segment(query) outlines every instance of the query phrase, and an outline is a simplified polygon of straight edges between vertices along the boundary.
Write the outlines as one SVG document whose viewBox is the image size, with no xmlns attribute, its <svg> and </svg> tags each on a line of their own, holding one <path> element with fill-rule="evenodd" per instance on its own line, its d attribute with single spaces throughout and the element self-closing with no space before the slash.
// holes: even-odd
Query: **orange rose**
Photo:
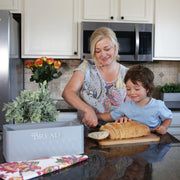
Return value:
<svg viewBox="0 0 180 180">
<path fill-rule="evenodd" d="M 54 59 L 52 58 L 47 58 L 47 64 L 51 65 L 52 64 L 54 63 Z"/>
<path fill-rule="evenodd" d="M 35 81 L 36 83 L 40 83 L 46 80 L 48 84 L 48 82 L 54 79 L 56 79 L 60 77 L 62 73 L 57 71 L 61 66 L 61 61 L 59 60 L 54 60 L 53 58 L 41 57 L 42 58 L 37 58 L 36 60 L 32 62 L 33 61 L 27 62 L 25 64 L 26 68 L 30 68 L 32 70 L 32 74 L 30 80 L 31 81 Z"/>
<path fill-rule="evenodd" d="M 46 62 L 47 60 L 47 58 L 45 57 L 41 57 L 41 61 L 42 60 Z"/>
<path fill-rule="evenodd" d="M 31 62 L 26 62 L 25 65 L 28 69 L 29 68 L 34 64 Z"/>
<path fill-rule="evenodd" d="M 54 68 L 57 69 L 61 67 L 61 61 L 54 61 Z"/>
<path fill-rule="evenodd" d="M 36 59 L 34 63 L 35 67 L 42 67 L 43 63 L 43 60 L 41 59 Z"/>
</svg>

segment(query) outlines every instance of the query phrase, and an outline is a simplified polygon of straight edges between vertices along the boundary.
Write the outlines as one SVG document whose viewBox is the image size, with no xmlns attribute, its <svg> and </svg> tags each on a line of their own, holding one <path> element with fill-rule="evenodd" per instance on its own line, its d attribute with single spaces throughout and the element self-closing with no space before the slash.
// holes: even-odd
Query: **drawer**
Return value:
<svg viewBox="0 0 180 180">
<path fill-rule="evenodd" d="M 173 113 L 173 119 L 171 125 L 172 126 L 179 126 L 180 128 L 180 112 L 178 111 L 177 113 L 176 111 L 171 113 Z"/>
</svg>

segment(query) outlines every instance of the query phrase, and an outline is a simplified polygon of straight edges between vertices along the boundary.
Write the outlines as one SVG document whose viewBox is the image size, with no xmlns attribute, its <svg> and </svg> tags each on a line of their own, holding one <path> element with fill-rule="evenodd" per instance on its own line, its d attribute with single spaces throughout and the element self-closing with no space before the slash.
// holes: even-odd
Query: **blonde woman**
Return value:
<svg viewBox="0 0 180 180">
<path fill-rule="evenodd" d="M 63 92 L 62 96 L 67 102 L 78 110 L 78 119 L 83 123 L 89 127 L 96 127 L 101 121 L 101 123 L 109 121 L 109 112 L 118 106 L 118 107 L 125 101 L 126 95 L 126 89 L 123 80 L 127 70 L 127 68 L 116 61 L 116 58 L 118 54 L 119 45 L 115 34 L 112 30 L 106 27 L 101 27 L 93 32 L 90 39 L 91 51 L 92 60 L 84 60 L 80 66 L 74 70 L 74 72 L 70 80 L 66 86 Z M 101 117 L 100 113 L 107 113 L 107 117 L 105 116 Z M 97 121 L 100 120 L 100 122 Z"/>
</svg>

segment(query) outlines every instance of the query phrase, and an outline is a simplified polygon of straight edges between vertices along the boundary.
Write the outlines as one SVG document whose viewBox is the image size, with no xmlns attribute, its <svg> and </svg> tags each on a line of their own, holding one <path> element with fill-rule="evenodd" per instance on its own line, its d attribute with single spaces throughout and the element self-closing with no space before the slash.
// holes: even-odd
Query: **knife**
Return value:
<svg viewBox="0 0 180 180">
<path fill-rule="evenodd" d="M 98 125 L 95 127 L 89 129 L 89 132 L 92 132 L 99 131 L 99 130 L 101 126 L 98 122 Z"/>
</svg>

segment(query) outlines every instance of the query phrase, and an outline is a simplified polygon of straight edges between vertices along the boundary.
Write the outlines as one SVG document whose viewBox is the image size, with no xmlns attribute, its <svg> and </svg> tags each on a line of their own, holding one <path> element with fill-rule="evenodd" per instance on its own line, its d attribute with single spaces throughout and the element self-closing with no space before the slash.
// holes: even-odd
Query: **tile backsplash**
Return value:
<svg viewBox="0 0 180 180">
<path fill-rule="evenodd" d="M 62 74 L 59 79 L 55 79 L 49 83 L 48 87 L 51 91 L 52 98 L 56 99 L 58 100 L 57 107 L 59 109 L 71 109 L 72 107 L 67 104 L 63 99 L 61 96 L 64 88 L 71 77 L 73 73 L 73 69 L 74 69 L 83 61 L 79 60 L 62 60 L 62 65 L 60 69 L 62 73 Z M 180 62 L 178 61 L 155 61 L 152 63 L 142 63 L 149 68 L 154 72 L 155 78 L 154 83 L 156 87 L 158 86 L 159 85 L 163 85 L 166 83 L 178 83 L 179 79 L 180 69 Z M 25 89 L 30 90 L 37 90 L 39 87 L 37 83 L 31 82 L 29 81 L 31 74 L 31 70 L 26 68 L 24 70 L 24 75 Z M 158 88 L 155 88 L 155 89 L 152 96 L 158 99 L 160 98 L 160 93 L 158 90 Z M 127 67 L 130 67 L 135 64 L 127 63 L 120 63 Z M 23 61 L 26 62 L 26 61 L 27 60 Z"/>
</svg>

